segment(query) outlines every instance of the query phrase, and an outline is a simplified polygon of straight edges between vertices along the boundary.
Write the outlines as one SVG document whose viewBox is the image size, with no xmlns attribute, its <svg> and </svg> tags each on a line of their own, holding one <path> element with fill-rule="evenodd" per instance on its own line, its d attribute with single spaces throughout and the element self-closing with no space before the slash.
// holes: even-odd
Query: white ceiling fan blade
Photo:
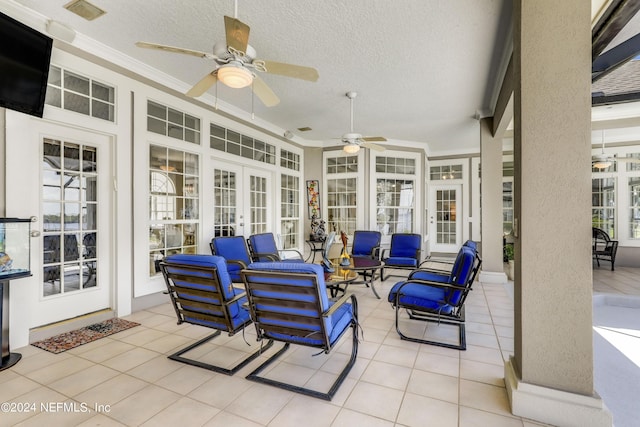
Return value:
<svg viewBox="0 0 640 427">
<path fill-rule="evenodd" d="M 194 56 L 199 57 L 211 59 L 216 59 L 217 57 L 210 53 L 187 49 L 165 45 L 158 44 L 139 41 L 135 43 L 137 47 L 152 49 L 160 50 L 174 53 L 185 54 Z"/>
<path fill-rule="evenodd" d="M 285 76 L 314 82 L 318 80 L 319 75 L 316 69 L 309 67 L 264 60 L 264 63 L 267 73 Z"/>
<path fill-rule="evenodd" d="M 364 137 L 360 138 L 364 141 L 369 142 L 386 142 L 387 140 L 386 138 L 377 136 L 378 137 Z"/>
<path fill-rule="evenodd" d="M 278 97 L 264 81 L 257 76 L 255 76 L 253 80 L 252 89 L 254 93 L 262 102 L 265 106 L 270 107 L 277 105 L 280 101 Z"/>
<path fill-rule="evenodd" d="M 379 145 L 364 141 L 361 145 L 364 147 L 377 151 L 385 151 L 385 147 L 383 147 Z"/>
<path fill-rule="evenodd" d="M 238 51 L 245 53 L 247 52 L 247 47 L 249 38 L 250 28 L 248 25 L 235 18 L 224 16 L 225 29 L 226 33 L 226 41 L 228 46 Z"/>
<path fill-rule="evenodd" d="M 217 77 L 214 70 L 212 72 L 206 75 L 187 92 L 186 91 L 186 95 L 190 97 L 198 97 L 202 95 L 217 82 Z"/>
</svg>

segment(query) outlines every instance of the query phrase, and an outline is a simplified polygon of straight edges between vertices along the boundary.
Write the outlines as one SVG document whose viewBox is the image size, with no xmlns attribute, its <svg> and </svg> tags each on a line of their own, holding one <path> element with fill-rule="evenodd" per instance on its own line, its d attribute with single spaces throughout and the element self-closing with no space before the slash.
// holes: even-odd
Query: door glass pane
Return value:
<svg viewBox="0 0 640 427">
<path fill-rule="evenodd" d="M 442 244 L 456 244 L 457 239 L 456 230 L 456 190 L 436 190 L 436 223 L 437 227 L 436 238 L 436 242 Z"/>
<path fill-rule="evenodd" d="M 266 188 L 266 177 L 250 176 L 250 204 L 251 222 L 250 226 L 251 234 L 263 233 L 267 231 L 267 225 L 266 221 L 267 215 L 267 206 L 266 199 L 267 201 Z"/>
<path fill-rule="evenodd" d="M 235 236 L 236 207 L 236 172 L 215 169 L 214 174 L 214 236 Z"/>
<path fill-rule="evenodd" d="M 79 291 L 98 285 L 96 277 L 97 255 L 96 251 L 98 198 L 97 189 L 97 149 L 88 145 L 43 139 L 42 183 L 43 234 L 42 238 L 43 258 L 43 282 L 42 295 L 46 297 Z"/>
</svg>

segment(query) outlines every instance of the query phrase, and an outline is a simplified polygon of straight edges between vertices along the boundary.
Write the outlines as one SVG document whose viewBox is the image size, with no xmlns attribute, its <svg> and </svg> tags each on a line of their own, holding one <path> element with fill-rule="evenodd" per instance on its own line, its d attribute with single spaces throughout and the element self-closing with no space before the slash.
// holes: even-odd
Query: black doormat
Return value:
<svg viewBox="0 0 640 427">
<path fill-rule="evenodd" d="M 64 333 L 36 342 L 32 343 L 32 345 L 50 352 L 57 354 L 65 351 L 99 339 L 125 330 L 140 325 L 139 323 L 129 321 L 117 318 L 113 318 L 102 322 L 94 324 L 72 331 Z"/>
</svg>

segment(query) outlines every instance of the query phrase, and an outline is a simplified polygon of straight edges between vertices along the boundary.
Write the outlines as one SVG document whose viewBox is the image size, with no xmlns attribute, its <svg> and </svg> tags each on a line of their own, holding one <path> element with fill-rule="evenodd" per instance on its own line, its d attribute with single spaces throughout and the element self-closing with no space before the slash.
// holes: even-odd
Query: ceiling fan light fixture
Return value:
<svg viewBox="0 0 640 427">
<path fill-rule="evenodd" d="M 613 162 L 607 159 L 601 159 L 603 160 L 598 160 L 593 163 L 592 166 L 593 168 L 600 169 L 605 169 L 611 166 Z"/>
<path fill-rule="evenodd" d="M 232 88 L 243 88 L 249 86 L 253 81 L 254 76 L 250 71 L 243 67 L 240 67 L 232 64 L 228 64 L 219 68 L 217 75 L 219 80 L 226 85 Z"/>
<path fill-rule="evenodd" d="M 348 154 L 353 154 L 357 153 L 360 149 L 360 144 L 350 143 L 343 147 L 343 151 Z"/>
</svg>

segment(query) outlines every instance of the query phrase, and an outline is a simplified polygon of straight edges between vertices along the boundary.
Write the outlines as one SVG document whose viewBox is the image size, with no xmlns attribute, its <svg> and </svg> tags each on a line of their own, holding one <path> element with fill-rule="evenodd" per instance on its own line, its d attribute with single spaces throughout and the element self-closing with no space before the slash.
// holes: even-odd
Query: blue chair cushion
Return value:
<svg viewBox="0 0 640 427">
<path fill-rule="evenodd" d="M 236 260 L 241 261 L 248 265 L 251 261 L 244 237 L 240 236 L 233 236 L 229 237 L 218 237 L 212 239 L 212 244 L 214 249 L 215 255 L 221 256 L 228 260 Z"/>
<path fill-rule="evenodd" d="M 388 301 L 395 304 L 399 288 L 400 290 L 400 297 L 399 302 L 401 306 L 404 305 L 420 307 L 427 311 L 440 312 L 444 314 L 450 314 L 454 307 L 446 302 L 446 293 L 445 289 L 435 287 L 421 284 L 409 283 L 404 286 L 400 289 L 401 285 L 406 282 L 398 282 L 391 289 L 388 297 Z"/>
<path fill-rule="evenodd" d="M 418 259 L 414 257 L 410 257 L 392 256 L 384 260 L 386 266 L 413 267 L 417 268 L 418 263 Z"/>
<path fill-rule="evenodd" d="M 417 234 L 394 233 L 392 237 L 390 248 L 389 257 L 418 258 L 417 252 L 421 249 L 421 236 Z"/>
<path fill-rule="evenodd" d="M 352 255 L 357 256 L 371 256 L 374 248 L 379 247 L 381 238 L 381 233 L 376 231 L 361 231 L 359 230 L 354 232 L 354 238 L 352 248 Z"/>
<path fill-rule="evenodd" d="M 224 258 L 220 256 L 193 254 L 175 254 L 165 258 L 166 262 L 181 264 L 187 266 L 193 266 L 209 268 L 216 268 L 221 287 L 225 301 L 229 300 L 235 297 L 238 292 L 244 291 L 234 288 L 230 277 L 226 267 L 226 262 Z M 213 285 L 184 282 L 176 280 L 175 283 L 181 286 L 208 291 L 216 291 Z M 179 267 L 169 267 L 168 271 L 172 273 L 179 273 L 191 276 L 200 277 L 205 277 L 207 273 L 201 273 L 185 270 L 180 270 Z M 240 304 L 237 302 L 229 306 L 231 316 L 235 318 L 239 313 Z M 201 302 L 210 302 L 214 304 L 220 305 L 220 302 L 214 297 L 209 300 L 205 299 Z M 197 298 L 190 297 L 196 301 Z"/>
<path fill-rule="evenodd" d="M 312 274 L 316 277 L 320 299 L 320 303 L 321 311 L 324 312 L 330 308 L 330 305 L 325 284 L 323 267 L 317 264 L 301 263 L 269 262 L 254 262 L 248 266 L 248 270 L 280 272 L 303 273 Z M 294 293 L 288 294 L 284 294 L 277 292 L 255 291 L 255 296 L 272 297 L 280 297 L 295 301 L 314 302 L 317 298 L 313 295 L 303 295 Z M 281 284 L 293 286 L 297 286 L 310 287 L 312 283 L 311 279 L 304 281 L 279 277 L 262 279 L 267 283 Z M 278 307 L 270 306 L 269 309 L 282 313 L 298 314 L 310 316 L 318 315 L 315 311 L 309 310 L 303 310 L 295 308 L 288 308 L 283 305 Z M 329 335 L 332 332 L 333 324 L 330 317 L 325 320 L 325 327 Z"/>
<path fill-rule="evenodd" d="M 450 277 L 448 274 L 441 274 L 433 272 L 418 270 L 410 274 L 409 279 L 415 279 L 419 280 L 432 281 L 440 283 L 449 283 Z"/>
</svg>

